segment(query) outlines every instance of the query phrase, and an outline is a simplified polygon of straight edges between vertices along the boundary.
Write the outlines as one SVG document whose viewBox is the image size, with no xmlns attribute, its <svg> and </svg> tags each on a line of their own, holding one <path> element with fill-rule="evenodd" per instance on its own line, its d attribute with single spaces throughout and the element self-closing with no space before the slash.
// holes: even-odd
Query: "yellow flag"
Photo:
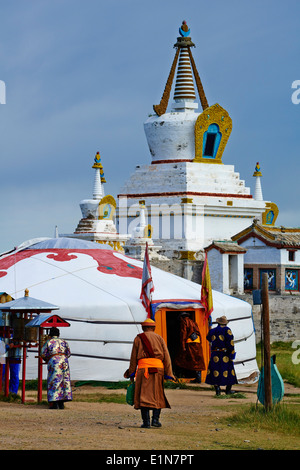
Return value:
<svg viewBox="0 0 300 470">
<path fill-rule="evenodd" d="M 207 253 L 205 253 L 205 259 L 202 274 L 201 300 L 201 303 L 205 309 L 205 319 L 209 319 L 208 318 L 211 314 L 213 310 L 213 304 L 212 293 L 210 276 L 208 262 L 207 257 Z"/>
</svg>

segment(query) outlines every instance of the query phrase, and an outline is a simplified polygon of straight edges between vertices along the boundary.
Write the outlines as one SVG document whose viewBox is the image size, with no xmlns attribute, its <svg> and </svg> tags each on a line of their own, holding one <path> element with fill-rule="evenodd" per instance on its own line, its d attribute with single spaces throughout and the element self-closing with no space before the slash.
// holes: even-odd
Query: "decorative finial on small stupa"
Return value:
<svg viewBox="0 0 300 470">
<path fill-rule="evenodd" d="M 262 191 L 260 177 L 261 179 L 262 174 L 260 170 L 260 167 L 259 162 L 257 162 L 253 176 L 256 177 L 255 191 L 254 198 L 256 200 L 263 201 L 263 196 Z"/>
<path fill-rule="evenodd" d="M 186 21 L 184 20 L 182 23 L 181 27 L 179 29 L 179 34 L 183 37 L 188 37 L 190 33 L 190 30 L 188 26 L 187 25 Z"/>
<path fill-rule="evenodd" d="M 262 174 L 260 170 L 260 166 L 258 161 L 256 164 L 255 170 L 253 175 L 254 177 L 257 176 L 262 176 Z"/>
<path fill-rule="evenodd" d="M 94 164 L 92 168 L 99 169 L 100 169 L 101 183 L 106 183 L 106 181 L 104 175 L 103 167 L 101 163 L 101 159 L 100 154 L 101 153 L 97 152 L 94 159 Z"/>
</svg>

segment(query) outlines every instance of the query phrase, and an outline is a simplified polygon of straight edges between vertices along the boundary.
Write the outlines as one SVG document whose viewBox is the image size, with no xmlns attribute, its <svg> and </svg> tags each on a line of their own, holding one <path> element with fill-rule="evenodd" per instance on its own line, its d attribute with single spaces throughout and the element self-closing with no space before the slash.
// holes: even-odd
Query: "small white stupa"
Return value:
<svg viewBox="0 0 300 470">
<path fill-rule="evenodd" d="M 85 199 L 80 202 L 80 207 L 82 216 L 73 234 L 59 234 L 60 237 L 78 238 L 103 244 L 107 244 L 115 250 L 123 252 L 125 242 L 131 237 L 128 234 L 120 235 L 117 231 L 114 220 L 116 208 L 116 201 L 112 195 L 105 195 L 104 186 L 106 182 L 99 152 L 97 152 L 94 159 L 93 169 L 94 169 L 93 197 L 90 199 Z"/>
<path fill-rule="evenodd" d="M 146 247 L 148 244 L 148 251 L 150 261 L 157 259 L 161 260 L 166 259 L 163 255 L 159 255 L 158 252 L 163 247 L 154 245 L 152 238 L 152 231 L 151 226 L 146 224 L 145 207 L 144 203 L 142 201 L 139 206 L 139 216 L 137 225 L 133 228 L 131 237 L 129 241 L 125 244 L 124 248 L 125 254 L 136 259 L 144 259 Z"/>
</svg>

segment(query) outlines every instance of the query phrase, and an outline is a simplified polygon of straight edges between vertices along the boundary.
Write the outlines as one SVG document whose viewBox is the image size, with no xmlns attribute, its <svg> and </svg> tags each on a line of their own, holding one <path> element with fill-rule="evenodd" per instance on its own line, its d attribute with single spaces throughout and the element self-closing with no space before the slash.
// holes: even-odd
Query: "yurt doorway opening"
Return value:
<svg viewBox="0 0 300 470">
<path fill-rule="evenodd" d="M 171 358 L 173 371 L 177 378 L 181 378 L 190 379 L 195 378 L 195 372 L 191 370 L 181 368 L 176 365 L 175 360 L 179 352 L 180 348 L 180 315 L 184 311 L 166 311 L 166 324 L 168 343 L 168 348 Z M 191 319 L 195 321 L 195 311 L 189 311 Z"/>
<path fill-rule="evenodd" d="M 176 358 L 180 350 L 180 314 L 184 312 L 189 312 L 191 319 L 197 323 L 200 332 L 203 357 L 205 368 L 206 369 L 201 371 L 201 382 L 205 381 L 210 355 L 209 343 L 206 339 L 208 331 L 208 321 L 204 319 L 204 309 L 187 309 L 183 311 L 166 309 L 162 308 L 157 310 L 155 315 L 156 327 L 155 331 L 163 337 L 166 342 L 170 355 L 174 374 L 180 379 L 187 380 L 192 380 L 196 378 L 196 370 L 179 367 L 176 364 Z"/>
</svg>

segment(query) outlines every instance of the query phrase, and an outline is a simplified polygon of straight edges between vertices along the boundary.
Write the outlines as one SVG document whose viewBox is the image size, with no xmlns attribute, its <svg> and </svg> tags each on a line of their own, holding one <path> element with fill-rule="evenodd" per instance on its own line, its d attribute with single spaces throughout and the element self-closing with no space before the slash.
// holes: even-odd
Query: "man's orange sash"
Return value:
<svg viewBox="0 0 300 470">
<path fill-rule="evenodd" d="M 155 358 L 143 358 L 138 361 L 138 368 L 141 369 L 145 369 L 144 375 L 148 380 L 149 376 L 148 368 L 164 368 L 163 362 L 159 359 Z"/>
<path fill-rule="evenodd" d="M 193 340 L 189 338 L 187 339 L 186 343 L 200 343 L 200 339 L 199 336 L 194 340 Z"/>
</svg>

